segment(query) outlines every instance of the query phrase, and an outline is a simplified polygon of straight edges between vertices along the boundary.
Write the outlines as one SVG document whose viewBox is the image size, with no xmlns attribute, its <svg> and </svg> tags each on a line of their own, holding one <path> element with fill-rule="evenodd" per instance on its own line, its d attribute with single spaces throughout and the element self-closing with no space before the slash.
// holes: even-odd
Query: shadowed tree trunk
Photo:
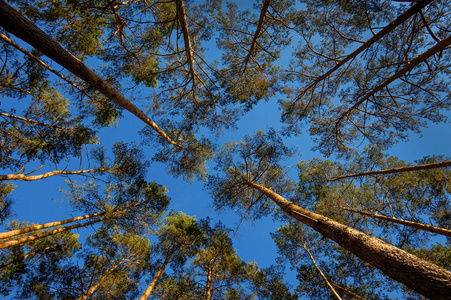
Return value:
<svg viewBox="0 0 451 300">
<path fill-rule="evenodd" d="M 379 239 L 372 237 L 350 227 L 318 214 L 311 212 L 296 205 L 271 190 L 253 182 L 246 181 L 245 184 L 250 187 L 261 192 L 276 203 L 281 209 L 293 218 L 310 227 L 321 234 L 325 237 L 329 238 L 358 257 L 365 262 L 378 269 L 391 278 L 405 285 L 411 289 L 431 299 L 449 299 L 451 292 L 451 272 L 445 269 L 421 259 L 398 248 L 386 243 Z"/>
</svg>

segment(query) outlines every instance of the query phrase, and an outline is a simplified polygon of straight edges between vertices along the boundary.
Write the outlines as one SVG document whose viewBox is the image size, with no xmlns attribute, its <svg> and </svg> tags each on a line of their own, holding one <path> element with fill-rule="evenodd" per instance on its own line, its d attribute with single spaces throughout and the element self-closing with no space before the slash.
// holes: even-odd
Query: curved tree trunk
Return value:
<svg viewBox="0 0 451 300">
<path fill-rule="evenodd" d="M 171 250 L 166 256 L 164 261 L 162 265 L 159 269 L 156 275 L 139 300 L 147 300 L 150 295 L 160 279 L 164 273 L 164 271 L 174 251 L 175 250 Z"/>
<path fill-rule="evenodd" d="M 213 276 L 211 268 L 210 267 L 207 275 L 206 288 L 206 295 L 205 300 L 210 300 L 212 296 L 213 278 Z"/>
<path fill-rule="evenodd" d="M 451 291 L 451 272 L 434 264 L 430 263 L 391 245 L 386 243 L 379 239 L 372 237 L 350 227 L 318 214 L 311 212 L 296 205 L 271 190 L 253 182 L 246 182 L 246 185 L 261 192 L 266 196 L 273 200 L 280 208 L 293 218 L 310 227 L 321 234 L 325 237 L 329 238 L 358 257 L 365 262 L 378 269 L 391 278 L 405 285 L 409 288 L 431 299 L 450 299 Z"/>
<path fill-rule="evenodd" d="M 83 62 L 73 55 L 39 28 L 33 23 L 7 4 L 4 0 L 0 0 L 0 25 L 7 31 L 31 45 L 50 58 L 80 78 L 114 102 L 130 112 L 140 119 L 154 130 L 164 139 L 169 143 L 180 148 L 185 149 L 182 145 L 174 141 L 154 122 L 142 111 L 117 91 L 108 83 L 86 66 Z"/>
</svg>

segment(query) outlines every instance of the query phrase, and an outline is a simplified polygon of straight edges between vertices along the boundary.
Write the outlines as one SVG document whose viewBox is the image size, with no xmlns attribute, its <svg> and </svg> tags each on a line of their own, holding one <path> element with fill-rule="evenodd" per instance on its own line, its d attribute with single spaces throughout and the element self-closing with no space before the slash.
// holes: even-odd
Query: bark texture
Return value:
<svg viewBox="0 0 451 300">
<path fill-rule="evenodd" d="M 4 0 L 0 0 L 0 26 L 12 34 L 26 42 L 89 84 L 118 105 L 129 111 L 148 125 L 160 135 L 164 139 L 169 143 L 180 148 L 185 148 L 173 140 L 154 122 L 142 111 L 122 95 L 118 92 L 98 75 L 88 68 L 83 62 L 73 55 L 34 24 L 23 16 L 17 11 L 6 3 Z"/>
<path fill-rule="evenodd" d="M 284 211 L 290 216 L 320 233 L 325 237 L 329 238 L 358 257 L 365 262 L 378 269 L 391 278 L 405 285 L 420 294 L 431 299 L 451 299 L 451 272 L 445 269 L 421 259 L 398 248 L 386 243 L 379 239 L 372 237 L 350 227 L 318 214 L 309 211 L 298 206 L 267 188 L 252 182 L 245 182 L 250 187 L 258 190 L 271 199 Z"/>
</svg>

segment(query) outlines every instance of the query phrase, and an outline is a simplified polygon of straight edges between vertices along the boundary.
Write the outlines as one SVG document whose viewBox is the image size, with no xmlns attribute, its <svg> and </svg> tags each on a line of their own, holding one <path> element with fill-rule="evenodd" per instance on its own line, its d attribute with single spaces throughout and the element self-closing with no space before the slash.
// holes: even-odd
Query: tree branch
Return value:
<svg viewBox="0 0 451 300">
<path fill-rule="evenodd" d="M 451 161 L 446 160 L 448 161 L 418 165 L 414 166 L 403 167 L 391 169 L 372 171 L 365 172 L 346 175 L 344 175 L 336 177 L 329 179 L 326 180 L 329 181 L 335 181 L 348 178 L 360 177 L 363 176 L 374 175 L 391 174 L 404 172 L 408 172 L 420 170 L 426 170 L 430 169 L 450 167 L 451 165 Z"/>
<path fill-rule="evenodd" d="M 170 144 L 180 148 L 185 149 L 181 144 L 173 140 L 153 121 L 142 111 L 122 95 L 114 89 L 111 85 L 90 69 L 79 59 L 73 55 L 34 24 L 23 16 L 3 0 L 0 0 L 0 25 L 6 30 L 31 45 L 56 62 L 77 76 L 85 81 L 93 87 L 118 105 L 130 112 L 148 125 Z"/>
</svg>

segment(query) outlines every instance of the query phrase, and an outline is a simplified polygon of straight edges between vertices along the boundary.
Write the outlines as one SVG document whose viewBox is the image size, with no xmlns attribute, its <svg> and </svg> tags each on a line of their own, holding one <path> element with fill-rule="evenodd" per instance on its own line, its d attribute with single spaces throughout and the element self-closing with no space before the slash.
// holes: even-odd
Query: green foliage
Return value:
<svg viewBox="0 0 451 300">
<path fill-rule="evenodd" d="M 213 157 L 213 147 L 211 141 L 205 138 L 198 140 L 194 134 L 181 130 L 166 130 L 170 135 L 172 139 L 182 144 L 184 148 L 182 149 L 178 147 L 167 147 L 167 142 L 160 137 L 155 136 L 155 134 L 148 126 L 140 132 L 144 139 L 144 144 L 157 144 L 159 151 L 156 152 L 153 158 L 154 161 L 164 163 L 168 166 L 168 172 L 177 177 L 181 176 L 185 180 L 189 182 L 193 182 L 194 178 L 205 181 L 207 177 L 207 161 Z"/>
<path fill-rule="evenodd" d="M 451 226 L 450 170 L 445 168 L 332 180 L 338 176 L 443 161 L 446 157 L 432 156 L 410 163 L 384 153 L 398 141 L 406 140 L 412 132 L 418 133 L 428 124 L 445 122 L 451 102 L 449 33 L 450 23 L 450 1 L 433 1 L 421 9 L 413 10 L 420 1 L 320 1 L 258 0 L 250 6 L 239 1 L 139 1 L 73 0 L 35 1 L 13 0 L 8 2 L 79 59 L 134 105 L 147 114 L 169 138 L 148 126 L 141 131 L 143 143 L 124 143 L 118 135 L 110 152 L 103 142 L 114 126 L 122 126 L 123 108 L 91 85 L 49 61 L 42 54 L 12 37 L 26 52 L 4 39 L 0 46 L 0 94 L 5 98 L 0 107 L 0 165 L 5 174 L 31 174 L 30 166 L 66 170 L 73 166 L 104 169 L 88 175 L 82 184 L 68 178 L 67 203 L 80 213 L 103 212 L 104 221 L 94 228 L 79 252 L 78 235 L 67 232 L 6 249 L 0 256 L 0 292 L 7 297 L 15 288 L 20 299 L 75 299 L 84 295 L 93 299 L 131 299 L 140 295 L 140 284 L 154 275 L 168 257 L 170 265 L 151 296 L 155 299 L 201 299 L 211 290 L 214 299 L 328 299 L 332 294 L 303 246 L 308 247 L 320 267 L 342 298 L 386 299 L 391 291 L 409 299 L 421 297 L 399 286 L 375 269 L 360 262 L 355 256 L 298 224 L 288 224 L 273 234 L 280 253 L 279 262 L 288 262 L 299 278 L 296 293 L 285 283 L 280 265 L 259 269 L 256 263 L 244 263 L 233 246 L 231 231 L 221 224 L 211 227 L 208 220 L 199 221 L 181 212 L 165 212 L 169 204 L 166 187 L 149 180 L 150 161 L 166 164 L 168 173 L 187 181 L 204 180 L 217 209 L 231 209 L 252 220 L 269 214 L 286 222 L 286 215 L 265 195 L 249 186 L 253 183 L 269 189 L 293 203 L 385 241 L 450 270 L 449 245 L 428 232 L 361 215 L 356 210 L 447 228 Z M 263 100 L 271 101 L 280 96 L 282 134 L 288 136 L 307 132 L 316 139 L 314 148 L 326 156 L 337 155 L 338 161 L 318 159 L 298 162 L 298 182 L 288 178 L 286 160 L 298 152 L 284 145 L 281 133 L 271 129 L 244 136 L 241 141 L 230 141 L 218 147 L 213 143 L 227 129 L 237 128 L 238 120 Z M 0 182 L 0 223 L 10 216 L 14 185 Z M 388 25 L 406 11 L 414 11 L 392 28 Z M 53 71 L 31 58 L 26 51 L 48 64 Z M 147 237 L 150 233 L 156 242 L 151 245 Z M 361 46 L 360 54 L 347 56 Z M 26 226 L 13 221 L 10 227 Z"/>
<path fill-rule="evenodd" d="M 164 219 L 163 224 L 161 224 L 156 234 L 158 237 L 158 243 L 153 245 L 154 251 L 163 257 L 170 256 L 170 263 L 173 269 L 176 269 L 184 265 L 187 259 L 191 258 L 196 252 L 203 240 L 204 232 L 194 217 L 188 216 L 182 212 L 170 212 L 170 214 Z M 160 267 L 161 263 L 157 266 Z"/>
<path fill-rule="evenodd" d="M 344 299 L 348 297 L 352 299 L 355 295 L 368 299 L 388 299 L 388 292 L 396 287 L 396 283 L 392 282 L 386 277 L 382 275 L 376 270 L 358 260 L 357 258 L 347 251 L 324 239 L 316 233 L 297 223 L 289 223 L 284 226 L 279 228 L 272 236 L 277 245 L 279 256 L 278 260 L 289 263 L 291 269 L 296 271 L 299 284 L 296 290 L 300 296 L 312 299 L 334 299 L 329 288 L 312 262 L 310 257 L 303 248 L 303 242 L 312 254 L 316 263 L 332 285 L 337 293 Z"/>
<path fill-rule="evenodd" d="M 78 241 L 79 235 L 71 232 L 63 232 L 51 236 L 23 244 L 4 249 L 0 257 L 0 278 L 1 286 L 0 293 L 4 296 L 11 295 L 14 291 L 20 298 L 25 299 L 33 293 L 32 290 L 28 290 L 26 284 L 36 276 L 36 272 L 45 272 L 51 270 L 60 263 L 72 257 L 82 247 Z M 10 229 L 15 229 L 30 226 L 27 222 L 19 223 L 16 219 L 6 226 Z M 42 285 L 36 288 L 43 289 Z"/>
<path fill-rule="evenodd" d="M 220 172 L 218 175 L 210 175 L 207 186 L 215 202 L 216 209 L 227 207 L 235 209 L 245 210 L 244 215 L 250 213 L 252 218 L 257 218 L 272 212 L 273 210 L 272 203 L 263 195 L 246 186 L 246 182 L 254 182 L 267 187 L 271 187 L 274 191 L 282 194 L 290 192 L 291 183 L 286 177 L 285 171 L 281 164 L 282 161 L 295 154 L 295 150 L 285 146 L 281 138 L 274 130 L 270 130 L 266 133 L 262 131 L 257 131 L 254 136 L 246 135 L 243 141 L 239 142 L 227 142 L 217 153 L 215 159 L 216 164 L 215 169 Z"/>
<path fill-rule="evenodd" d="M 0 223 L 2 223 L 10 216 L 11 212 L 11 206 L 13 201 L 10 195 L 16 186 L 14 184 L 10 183 L 0 183 Z"/>
</svg>

